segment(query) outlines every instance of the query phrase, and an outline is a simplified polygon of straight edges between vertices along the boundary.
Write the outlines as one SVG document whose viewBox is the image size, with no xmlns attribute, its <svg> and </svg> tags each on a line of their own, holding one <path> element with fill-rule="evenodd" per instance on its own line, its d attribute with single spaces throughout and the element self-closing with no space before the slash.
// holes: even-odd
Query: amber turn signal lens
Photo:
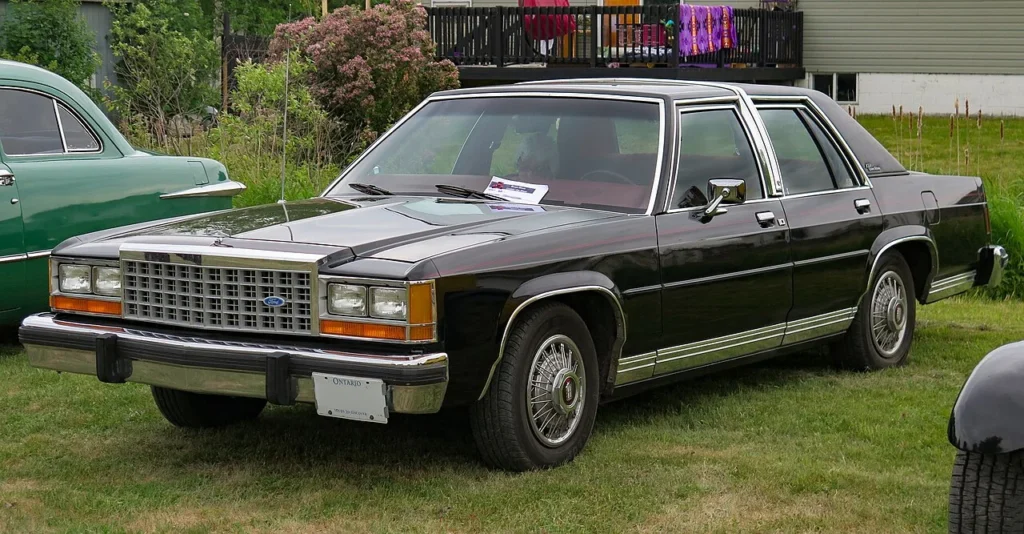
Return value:
<svg viewBox="0 0 1024 534">
<path fill-rule="evenodd" d="M 410 328 L 409 339 L 413 341 L 432 341 L 434 338 L 434 327 L 430 325 L 426 326 L 414 326 Z"/>
<path fill-rule="evenodd" d="M 387 325 L 343 321 L 325 320 L 320 321 L 320 329 L 322 334 L 336 335 L 372 339 L 406 340 L 405 331 L 405 326 Z"/>
<path fill-rule="evenodd" d="M 52 308 L 57 311 L 80 312 L 99 314 L 120 316 L 122 312 L 121 302 L 81 298 L 74 298 L 63 296 L 51 296 L 50 303 Z"/>
<path fill-rule="evenodd" d="M 433 283 L 414 283 L 409 286 L 408 291 L 408 297 L 409 311 L 408 320 L 411 325 L 434 323 Z M 433 334 L 429 337 L 432 338 Z"/>
</svg>

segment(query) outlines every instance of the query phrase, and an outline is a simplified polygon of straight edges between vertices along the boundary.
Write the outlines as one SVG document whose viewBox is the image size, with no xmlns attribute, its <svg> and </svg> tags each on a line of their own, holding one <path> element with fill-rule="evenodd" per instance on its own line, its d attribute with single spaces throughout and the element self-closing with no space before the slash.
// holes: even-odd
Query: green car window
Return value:
<svg viewBox="0 0 1024 534">
<path fill-rule="evenodd" d="M 58 104 L 60 122 L 63 132 L 68 152 L 86 152 L 97 151 L 101 148 L 97 139 L 90 129 L 86 127 L 78 117 L 63 105 Z"/>
<path fill-rule="evenodd" d="M 0 94 L 0 141 L 6 154 L 11 156 L 41 154 L 59 154 L 65 152 L 62 141 L 52 98 L 35 93 L 11 89 L 1 89 Z"/>
</svg>

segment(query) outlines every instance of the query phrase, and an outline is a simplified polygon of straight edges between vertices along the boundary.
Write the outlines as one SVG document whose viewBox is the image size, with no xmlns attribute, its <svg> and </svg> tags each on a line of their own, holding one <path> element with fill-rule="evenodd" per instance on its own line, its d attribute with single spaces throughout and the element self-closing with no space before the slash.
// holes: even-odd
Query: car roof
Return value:
<svg viewBox="0 0 1024 534">
<path fill-rule="evenodd" d="M 723 85 L 689 83 L 670 80 L 617 78 L 593 78 L 591 79 L 574 79 L 525 82 L 509 85 L 480 87 L 441 92 L 436 95 L 472 94 L 522 92 L 592 93 L 647 97 L 682 99 L 734 96 L 734 91 Z"/>
<path fill-rule="evenodd" d="M 74 84 L 62 77 L 50 71 L 33 65 L 7 60 L 0 60 L 0 79 L 24 81 L 36 83 L 47 86 L 62 92 L 70 96 L 76 96 L 80 91 Z"/>
</svg>

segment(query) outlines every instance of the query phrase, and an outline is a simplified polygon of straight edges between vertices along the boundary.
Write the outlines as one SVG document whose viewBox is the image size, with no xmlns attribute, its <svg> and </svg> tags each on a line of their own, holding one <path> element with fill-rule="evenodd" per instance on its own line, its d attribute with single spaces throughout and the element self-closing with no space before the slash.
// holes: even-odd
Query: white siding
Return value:
<svg viewBox="0 0 1024 534">
<path fill-rule="evenodd" d="M 841 72 L 960 74 L 1024 74 L 1024 0 L 799 0 L 798 8 L 805 13 L 804 64 L 809 71 Z M 739 0 L 728 3 L 736 7 L 757 7 L 757 0 Z"/>
</svg>

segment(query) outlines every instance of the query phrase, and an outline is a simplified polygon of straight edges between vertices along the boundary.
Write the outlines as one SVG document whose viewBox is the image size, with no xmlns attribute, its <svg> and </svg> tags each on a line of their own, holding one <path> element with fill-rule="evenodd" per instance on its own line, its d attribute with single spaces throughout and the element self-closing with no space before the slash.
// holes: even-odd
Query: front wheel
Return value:
<svg viewBox="0 0 1024 534">
<path fill-rule="evenodd" d="M 1024 532 L 1024 453 L 1004 454 L 986 454 L 958 451 L 952 475 L 949 498 L 949 532 L 953 534 L 970 533 L 989 534 L 1018 533 Z"/>
<path fill-rule="evenodd" d="M 842 367 L 860 370 L 877 370 L 904 365 L 908 360 L 916 323 L 916 295 L 912 273 L 903 256 L 897 253 L 888 253 L 879 260 L 879 266 L 868 292 L 861 301 L 854 320 L 844 338 L 832 345 L 832 351 L 837 364 Z"/>
<path fill-rule="evenodd" d="M 564 304 L 550 303 L 528 310 L 512 329 L 503 356 L 485 396 L 472 407 L 472 430 L 479 450 L 485 462 L 495 467 L 513 471 L 523 471 L 553 467 L 570 461 L 582 450 L 592 432 L 599 396 L 599 374 L 595 348 L 587 326 L 577 313 Z"/>
<path fill-rule="evenodd" d="M 153 386 L 151 391 L 158 408 L 164 417 L 175 426 L 189 428 L 208 428 L 225 426 L 257 418 L 268 402 L 263 399 L 200 394 Z"/>
</svg>

